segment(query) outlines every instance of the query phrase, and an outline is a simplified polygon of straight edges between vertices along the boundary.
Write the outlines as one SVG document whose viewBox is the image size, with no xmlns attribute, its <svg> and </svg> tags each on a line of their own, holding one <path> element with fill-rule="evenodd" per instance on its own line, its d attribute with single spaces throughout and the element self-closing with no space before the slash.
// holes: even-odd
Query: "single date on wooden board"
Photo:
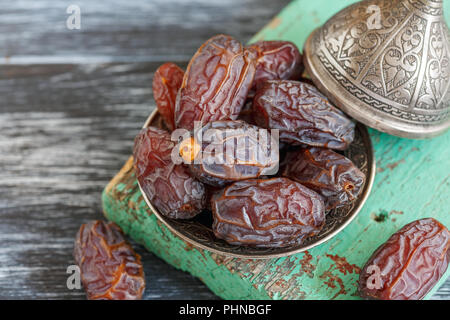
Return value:
<svg viewBox="0 0 450 320">
<path fill-rule="evenodd" d="M 145 286 L 145 280 L 141 258 L 126 240 L 120 228 L 113 222 L 106 223 L 103 221 L 96 220 L 82 225 L 77 235 L 74 246 L 74 258 L 80 269 L 83 286 L 86 291 L 88 299 L 93 300 L 132 300 L 141 299 Z"/>
<path fill-rule="evenodd" d="M 362 297 L 369 299 L 396 300 L 421 300 L 433 288 L 447 270 L 450 262 L 450 231 L 434 218 L 426 218 L 409 223 L 390 237 L 387 242 L 380 246 L 372 255 L 361 272 L 359 282 L 359 291 Z"/>
</svg>

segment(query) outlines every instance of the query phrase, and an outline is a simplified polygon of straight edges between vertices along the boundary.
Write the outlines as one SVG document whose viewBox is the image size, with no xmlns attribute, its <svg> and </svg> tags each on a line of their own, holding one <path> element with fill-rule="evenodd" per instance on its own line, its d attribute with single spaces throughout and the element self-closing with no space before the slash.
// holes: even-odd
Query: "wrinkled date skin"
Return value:
<svg viewBox="0 0 450 320">
<path fill-rule="evenodd" d="M 283 247 L 296 244 L 301 244 L 305 239 L 318 233 L 325 223 L 324 203 L 322 197 L 313 191 L 287 178 L 275 178 L 266 180 L 260 179 L 254 179 L 236 182 L 225 188 L 219 193 L 214 195 L 212 200 L 213 218 L 213 229 L 215 236 L 233 245 L 239 245 L 261 247 Z"/>
<path fill-rule="evenodd" d="M 301 77 L 303 70 L 302 56 L 296 46 L 292 42 L 286 41 L 261 41 L 250 45 L 247 49 L 254 52 L 256 57 L 256 71 L 252 89 L 258 89 L 266 80 L 297 80 Z"/>
<path fill-rule="evenodd" d="M 253 55 L 250 51 L 244 50 L 241 44 L 232 37 L 225 35 L 217 35 L 209 40 L 200 47 L 191 60 L 186 71 L 176 104 L 175 117 L 176 127 L 193 130 L 195 121 L 200 121 L 203 126 L 211 121 L 224 120 L 236 120 L 245 102 L 255 74 L 255 63 Z"/>
<path fill-rule="evenodd" d="M 290 152 L 286 155 L 285 162 L 286 164 L 282 171 L 282 175 L 298 182 L 315 191 L 324 197 L 327 211 L 345 205 L 356 199 L 362 190 L 365 180 L 365 175 L 355 166 L 351 160 L 329 149 L 317 148 L 314 147 L 310 148 L 303 148 L 297 151 Z"/>
<path fill-rule="evenodd" d="M 82 284 L 87 294 L 87 298 L 91 300 L 130 300 L 141 299 L 145 286 L 145 281 L 143 269 L 140 256 L 134 252 L 130 244 L 126 241 L 122 232 L 118 226 L 111 222 L 107 223 L 102 221 L 92 221 L 86 224 L 83 224 L 78 232 L 75 243 L 74 252 L 74 257 L 76 262 L 80 269 Z"/>
<path fill-rule="evenodd" d="M 134 164 L 138 180 L 149 201 L 162 214 L 170 218 L 181 219 L 189 219 L 200 213 L 205 205 L 206 197 L 204 185 L 190 176 L 188 168 L 181 164 L 176 164 L 172 161 L 171 152 L 175 145 L 167 131 L 152 127 L 141 130 L 135 140 L 134 149 Z"/>
<path fill-rule="evenodd" d="M 177 93 L 181 86 L 183 80 L 184 72 L 183 70 L 173 63 L 168 62 L 160 66 L 155 73 L 152 84 L 154 98 L 159 112 L 163 119 L 168 129 L 172 132 L 175 128 L 175 123 L 174 116 Z"/>
<path fill-rule="evenodd" d="M 189 165 L 191 172 L 198 180 L 215 187 L 220 187 L 235 181 L 257 178 L 263 175 L 270 174 L 274 174 L 278 171 L 279 153 L 278 141 L 268 131 L 252 125 L 240 120 L 230 120 L 228 121 L 219 121 L 211 122 L 195 133 L 195 141 L 202 141 L 201 146 L 201 151 L 195 161 Z"/>
<path fill-rule="evenodd" d="M 423 298 L 436 284 L 445 272 L 450 260 L 450 234 L 447 228 L 434 219 L 426 218 L 409 223 L 390 237 L 388 241 L 378 248 L 367 262 L 360 275 L 359 284 L 359 290 L 361 297 L 369 299 L 392 300 L 418 300 Z"/>
<path fill-rule="evenodd" d="M 280 141 L 295 145 L 306 145 L 318 147 L 323 147 L 340 150 L 346 149 L 354 139 L 354 123 L 349 119 L 339 110 L 332 105 L 315 87 L 305 83 L 294 81 L 280 80 L 282 81 L 267 81 L 257 92 L 253 104 L 254 119 L 258 125 L 267 128 L 280 130 Z"/>
</svg>

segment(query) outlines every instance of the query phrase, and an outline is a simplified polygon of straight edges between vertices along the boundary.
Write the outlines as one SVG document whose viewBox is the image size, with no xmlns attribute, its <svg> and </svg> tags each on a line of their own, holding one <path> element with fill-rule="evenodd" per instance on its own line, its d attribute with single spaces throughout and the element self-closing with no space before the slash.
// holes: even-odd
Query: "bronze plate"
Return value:
<svg viewBox="0 0 450 320">
<path fill-rule="evenodd" d="M 210 212 L 206 210 L 193 219 L 189 220 L 179 220 L 167 218 L 161 214 L 152 205 L 142 190 L 141 186 L 139 185 L 141 191 L 147 204 L 158 218 L 168 229 L 188 243 L 198 248 L 204 249 L 221 255 L 240 258 L 255 259 L 265 259 L 282 257 L 291 255 L 308 250 L 329 240 L 346 227 L 356 216 L 365 202 L 370 192 L 374 180 L 375 172 L 375 162 L 373 150 L 370 138 L 366 127 L 358 122 L 355 132 L 355 140 L 345 152 L 344 150 L 344 155 L 353 161 L 358 168 L 366 175 L 366 181 L 362 192 L 358 199 L 349 205 L 336 209 L 334 209 L 327 213 L 326 224 L 319 234 L 306 240 L 303 244 L 280 248 L 259 248 L 231 245 L 222 240 L 215 237 L 211 228 L 211 221 Z M 146 121 L 144 127 L 151 126 L 161 127 L 162 121 L 156 109 Z"/>
</svg>

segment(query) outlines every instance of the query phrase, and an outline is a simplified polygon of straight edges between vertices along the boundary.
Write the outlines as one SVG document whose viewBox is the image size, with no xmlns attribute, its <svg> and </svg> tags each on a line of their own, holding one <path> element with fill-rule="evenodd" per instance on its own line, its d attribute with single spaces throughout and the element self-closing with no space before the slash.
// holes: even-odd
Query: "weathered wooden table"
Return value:
<svg viewBox="0 0 450 320">
<path fill-rule="evenodd" d="M 77 1 L 82 11 L 81 30 L 68 30 L 65 25 L 67 4 L 47 1 L 33 2 L 7 2 L 0 13 L 0 146 L 0 282 L 0 298 L 84 298 L 84 292 L 77 290 L 68 290 L 66 286 L 66 268 L 74 263 L 71 254 L 74 236 L 81 223 L 101 217 L 101 192 L 109 180 L 113 177 L 130 155 L 133 138 L 154 106 L 150 85 L 153 71 L 165 60 L 175 61 L 184 66 L 198 46 L 211 35 L 224 32 L 246 41 L 288 2 L 263 0 L 197 1 L 193 7 L 190 2 L 158 0 L 143 4 L 137 1 L 115 1 L 97 5 L 85 0 Z M 447 200 L 449 191 L 448 170 L 428 177 L 418 174 L 422 166 L 431 166 L 436 162 L 448 163 L 448 134 L 442 145 L 442 158 L 424 159 L 414 164 L 414 153 L 435 151 L 424 142 L 391 139 L 389 148 L 396 148 L 398 155 L 396 159 L 382 156 L 389 149 L 377 151 L 379 174 L 378 184 L 400 183 L 399 192 L 411 194 L 410 198 L 425 196 L 431 201 L 423 209 L 438 210 L 433 203 Z M 145 294 L 146 299 L 188 299 L 217 298 L 202 283 L 188 274 L 176 270 L 136 244 L 137 250 L 143 257 L 148 285 Z M 371 217 L 394 224 L 397 216 L 415 213 L 387 207 L 379 211 L 366 213 Z M 290 12 L 299 24 L 318 23 L 323 17 Z M 447 281 L 432 298 L 448 299 L 450 295 L 450 281 Z M 426 192 L 418 185 L 412 186 L 404 182 L 418 177 L 423 179 Z M 269 26 L 275 30 L 284 27 L 281 20 L 274 19 Z M 374 139 L 386 139 L 380 134 L 374 133 Z M 399 171 L 395 181 L 389 178 Z M 448 212 L 448 206 L 440 209 Z M 396 197 L 390 193 L 386 197 Z"/>
</svg>

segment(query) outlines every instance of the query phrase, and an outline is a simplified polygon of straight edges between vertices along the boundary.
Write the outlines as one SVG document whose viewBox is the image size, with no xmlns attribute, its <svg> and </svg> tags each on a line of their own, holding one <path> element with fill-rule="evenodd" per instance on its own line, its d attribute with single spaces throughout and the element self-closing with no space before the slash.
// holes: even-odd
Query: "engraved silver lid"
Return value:
<svg viewBox="0 0 450 320">
<path fill-rule="evenodd" d="M 304 51 L 306 69 L 313 81 L 333 103 L 355 119 L 371 127 L 393 135 L 409 138 L 428 138 L 441 134 L 450 127 L 450 33 L 443 16 L 443 0 L 365 0 L 343 9 L 310 35 L 305 44 Z"/>
</svg>

